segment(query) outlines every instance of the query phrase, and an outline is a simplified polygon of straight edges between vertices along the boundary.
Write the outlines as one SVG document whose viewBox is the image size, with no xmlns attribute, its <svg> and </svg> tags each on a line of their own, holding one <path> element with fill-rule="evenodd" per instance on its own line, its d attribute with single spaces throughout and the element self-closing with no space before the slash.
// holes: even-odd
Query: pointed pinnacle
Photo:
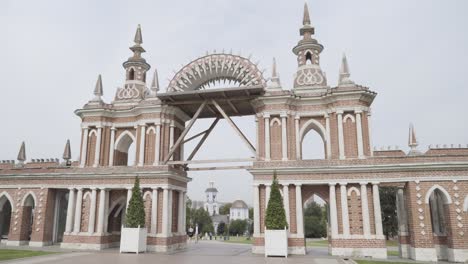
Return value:
<svg viewBox="0 0 468 264">
<path fill-rule="evenodd" d="M 94 95 L 98 96 L 102 96 L 103 95 L 103 91 L 102 80 L 101 74 L 99 74 L 98 77 L 95 87 L 94 91 Z"/>
<path fill-rule="evenodd" d="M 134 39 L 135 44 L 139 45 L 143 43 L 143 39 L 142 38 L 141 27 L 139 23 L 137 29 Z"/>
<path fill-rule="evenodd" d="M 25 142 L 23 141 L 20 148 L 17 158 L 18 161 L 23 162 L 26 160 L 26 153 L 25 146 Z"/>
<path fill-rule="evenodd" d="M 66 144 L 63 155 L 63 157 L 64 160 L 70 160 L 71 158 L 71 154 L 70 141 L 68 138 Z"/>
<path fill-rule="evenodd" d="M 307 2 L 305 2 L 304 7 L 303 21 L 303 25 L 309 25 L 311 24 L 309 12 Z"/>
<path fill-rule="evenodd" d="M 151 86 L 151 90 L 156 91 L 160 90 L 159 89 L 159 85 L 158 74 L 157 69 L 155 69 L 152 82 Z"/>
<path fill-rule="evenodd" d="M 412 123 L 410 123 L 409 131 L 409 135 L 408 144 L 410 147 L 415 146 L 419 145 L 418 144 L 415 133 L 414 127 Z"/>
<path fill-rule="evenodd" d="M 340 74 L 350 74 L 349 69 L 348 63 L 347 60 L 345 53 L 343 53 L 341 66 L 340 69 Z"/>
<path fill-rule="evenodd" d="M 272 78 L 278 77 L 277 76 L 276 61 L 275 57 L 274 59 L 273 57 L 272 73 Z"/>
</svg>

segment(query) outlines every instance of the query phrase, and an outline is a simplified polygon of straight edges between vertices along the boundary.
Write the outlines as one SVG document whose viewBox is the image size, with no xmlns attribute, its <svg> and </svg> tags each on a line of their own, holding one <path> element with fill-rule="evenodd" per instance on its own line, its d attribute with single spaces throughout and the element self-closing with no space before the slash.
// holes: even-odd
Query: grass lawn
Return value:
<svg viewBox="0 0 468 264">
<path fill-rule="evenodd" d="M 399 251 L 388 250 L 387 253 L 388 256 L 399 256 Z"/>
<path fill-rule="evenodd" d="M 307 247 L 328 247 L 328 240 L 316 240 L 312 241 L 307 241 L 306 244 Z"/>
<path fill-rule="evenodd" d="M 7 260 L 22 258 L 45 255 L 54 254 L 55 252 L 34 251 L 26 250 L 16 250 L 4 249 L 0 249 L 0 261 Z"/>
<path fill-rule="evenodd" d="M 413 264 L 415 263 L 399 262 L 382 261 L 365 260 L 354 260 L 356 263 L 361 264 Z"/>
<path fill-rule="evenodd" d="M 397 247 L 398 245 L 398 241 L 396 240 L 387 240 L 386 242 L 386 246 L 389 247 Z"/>
<path fill-rule="evenodd" d="M 248 244 L 252 244 L 252 238 L 248 239 L 246 238 L 248 237 L 240 237 L 232 236 L 228 239 L 230 240 L 222 240 L 222 242 L 231 243 L 235 243 Z"/>
</svg>

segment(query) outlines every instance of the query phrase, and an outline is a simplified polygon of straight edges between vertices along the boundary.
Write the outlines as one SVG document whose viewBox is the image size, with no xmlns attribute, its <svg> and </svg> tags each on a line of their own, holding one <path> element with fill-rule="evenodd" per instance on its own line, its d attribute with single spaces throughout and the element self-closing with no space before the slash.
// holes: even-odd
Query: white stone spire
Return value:
<svg viewBox="0 0 468 264">
<path fill-rule="evenodd" d="M 277 59 L 273 58 L 272 69 L 272 74 L 269 85 L 267 86 L 267 90 L 271 90 L 280 91 L 281 89 L 281 84 L 279 76 L 277 72 L 276 60 Z"/>
<path fill-rule="evenodd" d="M 307 2 L 305 2 L 304 5 L 303 22 L 304 27 L 306 25 L 310 25 L 311 23 L 308 7 Z"/>
<path fill-rule="evenodd" d="M 417 141 L 413 124 L 411 123 L 410 122 L 409 131 L 408 146 L 410 147 L 410 151 L 409 151 L 408 155 L 412 156 L 413 155 L 419 155 L 421 154 L 417 147 L 419 144 Z"/>
<path fill-rule="evenodd" d="M 350 73 L 348 64 L 347 59 L 345 54 L 343 52 L 343 55 L 340 69 L 339 74 L 339 81 L 338 86 L 345 86 L 354 85 L 354 82 L 348 77 L 350 77 Z"/>
<path fill-rule="evenodd" d="M 64 151 L 63 155 L 63 159 L 68 162 L 71 158 L 71 154 L 70 141 L 68 138 L 67 140 Z"/>
<path fill-rule="evenodd" d="M 157 69 L 155 69 L 152 82 L 151 85 L 151 89 L 152 93 L 156 94 L 159 90 L 159 82 Z"/>
<path fill-rule="evenodd" d="M 103 93 L 103 89 L 101 73 L 100 75 L 99 73 L 98 78 L 95 87 L 94 91 L 95 99 L 94 97 L 93 101 L 102 101 L 101 96 L 102 98 Z"/>
<path fill-rule="evenodd" d="M 23 141 L 20 148 L 17 158 L 17 159 L 19 162 L 19 164 L 23 164 L 26 159 L 26 153 L 25 146 L 25 142 Z"/>
</svg>

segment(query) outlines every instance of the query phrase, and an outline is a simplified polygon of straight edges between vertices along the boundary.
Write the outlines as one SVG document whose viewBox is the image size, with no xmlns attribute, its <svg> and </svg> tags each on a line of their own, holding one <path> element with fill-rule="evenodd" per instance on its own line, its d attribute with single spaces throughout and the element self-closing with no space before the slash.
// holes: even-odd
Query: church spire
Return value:
<svg viewBox="0 0 468 264">
<path fill-rule="evenodd" d="M 352 85 L 355 83 L 348 77 L 350 77 L 350 73 L 348 64 L 347 59 L 345 54 L 343 52 L 343 55 L 340 69 L 339 74 L 339 81 L 338 86 L 345 86 Z"/>
<path fill-rule="evenodd" d="M 138 24 L 137 30 L 135 34 L 134 41 L 136 45 L 140 45 L 144 42 L 143 41 L 141 30 L 141 26 L 142 25 Z"/>
<path fill-rule="evenodd" d="M 308 7 L 307 2 L 305 2 L 304 5 L 303 23 L 304 27 L 306 25 L 309 25 L 309 27 L 311 23 Z"/>
<path fill-rule="evenodd" d="M 68 162 L 71 158 L 71 152 L 70 141 L 68 138 L 64 149 L 64 151 L 63 156 L 62 156 L 64 160 L 68 163 Z"/>
<path fill-rule="evenodd" d="M 134 41 L 135 44 L 131 47 L 130 48 L 134 53 L 133 58 L 141 58 L 141 53 L 144 53 L 145 51 L 143 47 L 141 45 L 143 42 L 142 33 L 140 24 L 139 23 L 135 34 Z"/>
</svg>

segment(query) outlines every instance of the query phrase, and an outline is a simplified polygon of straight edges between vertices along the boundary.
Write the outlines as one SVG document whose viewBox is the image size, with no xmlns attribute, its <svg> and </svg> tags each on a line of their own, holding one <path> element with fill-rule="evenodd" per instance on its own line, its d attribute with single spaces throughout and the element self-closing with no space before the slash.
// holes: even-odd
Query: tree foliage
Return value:
<svg viewBox="0 0 468 264">
<path fill-rule="evenodd" d="M 224 222 L 220 222 L 217 227 L 216 233 L 218 234 L 216 235 L 224 235 L 226 230 L 226 224 Z"/>
<path fill-rule="evenodd" d="M 199 234 L 207 233 L 212 232 L 210 233 L 214 233 L 214 229 L 211 217 L 210 217 L 209 213 L 202 208 L 195 209 L 189 208 L 187 208 L 187 220 L 188 226 L 192 226 L 195 230 L 195 227 L 198 223 L 198 228 Z"/>
<path fill-rule="evenodd" d="M 227 203 L 223 205 L 219 208 L 219 214 L 222 215 L 229 215 L 230 213 L 230 209 L 232 205 L 232 203 Z"/>
<path fill-rule="evenodd" d="M 382 218 L 383 232 L 387 239 L 391 238 L 396 236 L 398 231 L 398 223 L 396 205 L 396 199 L 397 187 L 380 187 L 379 190 L 380 196 L 381 210 Z"/>
<path fill-rule="evenodd" d="M 245 220 L 234 220 L 230 222 L 229 227 L 229 231 L 230 235 L 243 235 L 247 229 L 248 227 L 248 222 Z"/>
<path fill-rule="evenodd" d="M 327 215 L 326 208 L 320 205 L 315 202 L 310 202 L 306 207 L 304 211 L 304 223 L 305 227 L 304 229 L 306 238 L 317 238 L 326 237 L 327 228 L 326 230 L 327 222 Z"/>
<path fill-rule="evenodd" d="M 129 202 L 128 208 L 126 214 L 126 227 L 132 228 L 143 227 L 145 226 L 145 215 L 144 204 L 138 177 L 136 177 L 132 191 L 132 195 Z"/>
<path fill-rule="evenodd" d="M 279 189 L 279 185 L 277 179 L 276 172 L 275 170 L 273 177 L 273 181 L 271 186 L 270 199 L 269 199 L 266 213 L 265 222 L 266 228 L 270 230 L 279 230 L 287 228 L 288 226 L 286 219 L 284 206 L 282 197 Z"/>
</svg>

